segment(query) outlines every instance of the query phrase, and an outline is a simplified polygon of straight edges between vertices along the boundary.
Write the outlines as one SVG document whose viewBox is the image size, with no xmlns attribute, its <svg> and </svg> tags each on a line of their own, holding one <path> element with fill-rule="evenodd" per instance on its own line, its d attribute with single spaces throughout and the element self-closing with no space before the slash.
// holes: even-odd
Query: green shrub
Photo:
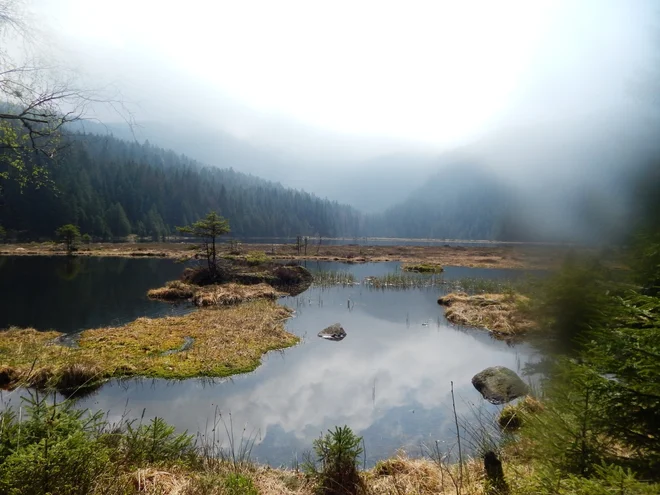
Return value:
<svg viewBox="0 0 660 495">
<path fill-rule="evenodd" d="M 324 436 L 314 441 L 314 450 L 321 467 L 319 472 L 316 463 L 308 462 L 305 467 L 309 474 L 317 478 L 320 492 L 326 495 L 355 494 L 364 492 L 364 486 L 358 471 L 359 456 L 364 452 L 361 446 L 362 437 L 357 437 L 347 425 L 343 427 L 336 427 L 334 431 L 330 431 Z"/>
<path fill-rule="evenodd" d="M 250 478 L 238 473 L 232 473 L 224 480 L 224 488 L 227 495 L 258 495 L 258 492 Z"/>
<path fill-rule="evenodd" d="M 84 411 L 72 410 L 68 403 L 47 405 L 45 399 L 27 400 L 26 419 L 20 423 L 12 410 L 3 411 L 0 417 L 0 493 L 15 494 L 28 493 L 36 495 L 54 493 L 65 495 L 81 495 L 89 493 L 98 477 L 110 469 L 111 450 L 103 441 L 99 432 L 102 424 L 102 414 L 86 416 Z"/>
<path fill-rule="evenodd" d="M 176 435 L 174 427 L 168 424 L 161 418 L 154 418 L 149 425 L 140 425 L 136 428 L 129 422 L 124 436 L 125 456 L 126 461 L 135 465 L 192 459 L 195 453 L 194 448 L 193 436 L 186 433 Z"/>
<path fill-rule="evenodd" d="M 265 252 L 254 251 L 249 253 L 245 257 L 246 262 L 251 266 L 257 266 L 271 261 L 273 260 L 264 253 Z"/>
<path fill-rule="evenodd" d="M 643 482 L 630 470 L 614 465 L 602 464 L 594 467 L 594 474 L 590 477 L 583 477 L 575 475 L 563 476 L 557 471 L 540 469 L 533 476 L 514 479 L 516 493 L 532 493 L 541 495 L 648 495 L 660 493 L 660 485 Z"/>
</svg>

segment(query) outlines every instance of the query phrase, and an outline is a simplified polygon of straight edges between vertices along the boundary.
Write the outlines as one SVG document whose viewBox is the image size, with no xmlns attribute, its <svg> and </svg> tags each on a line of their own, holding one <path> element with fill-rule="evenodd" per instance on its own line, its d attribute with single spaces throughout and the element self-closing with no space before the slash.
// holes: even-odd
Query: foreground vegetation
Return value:
<svg viewBox="0 0 660 495">
<path fill-rule="evenodd" d="M 0 332 L 0 387 L 11 388 L 23 385 L 72 392 L 80 388 L 93 387 L 112 377 L 144 376 L 179 379 L 200 376 L 221 377 L 255 370 L 264 352 L 296 345 L 298 337 L 285 331 L 283 323 L 291 312 L 270 300 L 258 300 L 242 304 L 195 310 L 187 315 L 152 319 L 140 318 L 121 327 L 87 330 L 81 333 L 77 348 L 59 344 L 56 340 L 60 333 L 13 328 Z"/>
</svg>

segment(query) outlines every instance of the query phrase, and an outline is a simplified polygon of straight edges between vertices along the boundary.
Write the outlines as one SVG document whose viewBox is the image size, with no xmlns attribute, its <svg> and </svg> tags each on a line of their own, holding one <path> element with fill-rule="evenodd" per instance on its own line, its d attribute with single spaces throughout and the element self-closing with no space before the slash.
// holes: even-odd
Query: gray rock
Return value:
<svg viewBox="0 0 660 495">
<path fill-rule="evenodd" d="M 340 341 L 346 337 L 346 333 L 342 327 L 340 323 L 335 323 L 318 333 L 318 336 L 327 340 Z"/>
<path fill-rule="evenodd" d="M 482 395 L 485 399 L 494 404 L 504 404 L 516 398 L 527 394 L 528 390 L 527 386 L 515 372 L 505 367 L 499 366 L 488 368 L 477 374 L 472 379 L 472 384 Z"/>
</svg>

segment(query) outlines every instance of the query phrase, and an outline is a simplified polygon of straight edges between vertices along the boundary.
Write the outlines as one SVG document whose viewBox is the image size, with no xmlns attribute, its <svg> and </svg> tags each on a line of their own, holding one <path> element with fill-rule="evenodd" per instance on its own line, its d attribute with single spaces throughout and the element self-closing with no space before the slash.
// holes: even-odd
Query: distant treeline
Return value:
<svg viewBox="0 0 660 495">
<path fill-rule="evenodd" d="M 9 238 L 32 239 L 53 236 L 56 228 L 69 223 L 79 226 L 81 231 L 99 239 L 121 238 L 131 234 L 156 239 L 176 233 L 175 227 L 186 225 L 202 217 L 210 210 L 216 210 L 230 221 L 232 234 L 238 236 L 293 236 L 297 235 L 346 236 L 359 236 L 361 218 L 358 212 L 349 207 L 226 168 L 204 166 L 184 156 L 151 145 L 119 140 L 112 137 L 80 134 L 70 138 L 70 145 L 56 163 L 50 164 L 52 186 L 37 188 L 29 185 L 21 190 L 18 183 L 9 181 L 3 185 L 0 209 L 0 223 Z"/>
<path fill-rule="evenodd" d="M 183 155 L 151 145 L 91 134 L 75 134 L 56 162 L 44 163 L 51 171 L 52 185 L 38 188 L 30 183 L 21 188 L 18 181 L 3 181 L 0 172 L 0 238 L 23 240 L 51 238 L 60 225 L 72 223 L 97 240 L 123 239 L 131 233 L 143 238 L 159 239 L 177 233 L 176 227 L 187 225 L 214 210 L 229 220 L 233 236 L 240 237 L 380 237 L 499 240 L 506 241 L 562 241 L 593 242 L 618 238 L 628 223 L 623 215 L 616 219 L 609 213 L 610 209 L 597 206 L 604 201 L 578 190 L 557 193 L 559 204 L 530 213 L 533 198 L 525 199 L 491 172 L 469 163 L 458 163 L 445 167 L 402 202 L 381 213 L 365 215 L 350 207 L 227 168 L 205 166 Z M 552 221 L 566 232 L 561 237 L 551 228 Z M 607 191 L 599 191 L 606 198 L 621 196 Z M 332 172 L 319 170 L 320 175 Z"/>
</svg>

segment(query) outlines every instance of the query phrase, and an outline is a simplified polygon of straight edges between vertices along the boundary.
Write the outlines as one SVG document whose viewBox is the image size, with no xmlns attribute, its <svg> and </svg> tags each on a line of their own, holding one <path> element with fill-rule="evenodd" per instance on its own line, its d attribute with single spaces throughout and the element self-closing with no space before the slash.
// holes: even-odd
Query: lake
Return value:
<svg viewBox="0 0 660 495">
<path fill-rule="evenodd" d="M 300 346 L 263 356 L 263 365 L 254 372 L 222 380 L 195 379 L 180 381 L 142 379 L 112 380 L 90 396 L 78 399 L 77 407 L 107 411 L 109 419 L 161 417 L 181 430 L 213 436 L 227 444 L 225 425 L 232 425 L 237 444 L 242 436 L 254 440 L 253 458 L 275 466 L 296 464 L 318 436 L 336 425 L 348 425 L 364 438 L 368 465 L 393 454 L 402 447 L 415 456 L 437 441 L 448 448 L 456 442 L 450 389 L 453 381 L 458 416 L 469 422 L 476 414 L 492 414 L 500 409 L 485 402 L 471 385 L 472 376 L 488 366 L 502 365 L 518 371 L 527 363 L 538 359 L 529 345 L 512 345 L 493 339 L 483 330 L 459 328 L 448 324 L 437 301 L 442 289 L 377 290 L 364 285 L 325 288 L 313 287 L 298 296 L 281 298 L 280 303 L 295 309 L 295 315 L 287 323 L 288 330 L 302 337 Z M 166 259 L 81 258 L 72 261 L 61 257 L 0 257 L 0 281 L 3 297 L 0 303 L 0 326 L 16 325 L 72 332 L 82 329 L 121 323 L 143 316 L 156 317 L 189 309 L 146 300 L 145 291 L 177 277 L 184 267 Z M 350 270 L 358 280 L 398 270 L 399 263 L 348 264 L 333 262 L 307 262 L 309 270 Z M 500 278 L 521 276 L 521 271 L 446 267 L 443 278 L 474 277 Z M 348 336 L 340 342 L 319 339 L 316 333 L 334 323 L 341 323 Z M 2 392 L 2 401 L 16 404 L 22 391 Z M 470 449 L 466 438 L 464 448 Z"/>
</svg>

